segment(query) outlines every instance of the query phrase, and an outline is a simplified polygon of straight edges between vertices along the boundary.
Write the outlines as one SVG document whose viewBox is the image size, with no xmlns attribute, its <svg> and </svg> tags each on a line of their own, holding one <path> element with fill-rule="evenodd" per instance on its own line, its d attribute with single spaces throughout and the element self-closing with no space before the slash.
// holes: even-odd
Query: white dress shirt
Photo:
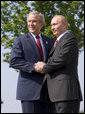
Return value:
<svg viewBox="0 0 85 114">
<path fill-rule="evenodd" d="M 45 45 L 44 47 L 43 41 L 40 33 L 39 35 L 39 39 L 42 47 L 44 58 L 44 63 L 46 59 L 45 49 Z M 37 43 L 36 34 L 31 33 L 33 37 L 34 38 L 36 43 Z"/>
<path fill-rule="evenodd" d="M 70 31 L 68 31 L 67 29 L 67 31 L 61 34 L 57 39 L 59 41 L 61 38 L 63 36 Z"/>
</svg>

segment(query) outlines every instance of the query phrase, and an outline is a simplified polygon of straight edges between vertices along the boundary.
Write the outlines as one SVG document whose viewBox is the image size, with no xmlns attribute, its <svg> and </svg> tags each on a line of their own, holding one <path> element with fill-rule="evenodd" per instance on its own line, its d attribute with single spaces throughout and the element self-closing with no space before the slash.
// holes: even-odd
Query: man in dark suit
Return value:
<svg viewBox="0 0 85 114">
<path fill-rule="evenodd" d="M 60 15 L 57 16 L 54 16 L 51 22 L 51 28 L 53 33 L 57 38 L 57 39 L 54 44 L 54 47 L 51 49 L 47 63 L 40 62 L 36 63 L 36 67 L 35 67 L 37 72 L 45 73 L 45 81 L 47 78 L 47 85 L 48 89 L 49 97 L 52 103 L 53 101 L 54 103 L 54 108 L 55 106 L 54 113 L 77 113 L 79 112 L 80 102 L 82 100 L 82 96 L 79 82 L 78 75 L 77 67 L 78 63 L 78 43 L 76 37 L 68 31 L 68 24 L 67 20 L 64 16 Z"/>
<path fill-rule="evenodd" d="M 44 24 L 45 23 L 44 16 L 43 14 L 36 12 L 31 12 L 27 17 L 27 23 L 28 25 L 29 33 L 26 34 L 15 39 L 13 47 L 11 54 L 10 61 L 10 67 L 12 67 L 18 69 L 19 69 L 19 75 L 17 89 L 17 99 L 20 100 L 21 100 L 22 108 L 23 113 L 50 113 L 51 110 L 50 103 L 46 103 L 46 104 L 40 99 L 40 95 L 43 84 L 44 75 L 36 72 L 35 69 L 35 63 L 39 61 L 43 61 L 46 62 L 48 57 L 48 55 L 52 46 L 53 46 L 53 41 L 52 39 L 42 35 L 43 34 L 40 34 L 40 31 Z M 36 35 L 37 37 L 36 39 Z"/>
</svg>

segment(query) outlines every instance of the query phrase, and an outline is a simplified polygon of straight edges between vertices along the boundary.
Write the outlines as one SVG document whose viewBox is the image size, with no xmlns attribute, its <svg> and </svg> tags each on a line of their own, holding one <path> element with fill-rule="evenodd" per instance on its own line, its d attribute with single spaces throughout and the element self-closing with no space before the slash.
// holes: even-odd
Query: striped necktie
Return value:
<svg viewBox="0 0 85 114">
<path fill-rule="evenodd" d="M 57 39 L 54 44 L 54 49 L 56 47 L 56 43 L 59 41 Z"/>
</svg>

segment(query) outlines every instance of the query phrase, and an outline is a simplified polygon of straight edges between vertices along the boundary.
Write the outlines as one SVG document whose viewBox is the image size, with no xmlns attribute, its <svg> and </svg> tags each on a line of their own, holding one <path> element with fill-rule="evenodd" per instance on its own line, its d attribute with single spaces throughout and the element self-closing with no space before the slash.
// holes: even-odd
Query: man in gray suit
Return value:
<svg viewBox="0 0 85 114">
<path fill-rule="evenodd" d="M 61 15 L 57 15 L 59 16 L 54 16 L 51 22 L 51 27 L 53 34 L 57 37 L 57 41 L 56 39 L 54 46 L 51 50 L 49 56 L 48 62 L 47 63 L 39 62 L 34 65 L 36 66 L 35 68 L 37 72 L 45 73 L 45 82 L 47 79 L 47 84 L 49 97 L 52 103 L 53 101 L 54 103 L 54 113 L 79 113 L 80 101 L 82 101 L 82 96 L 79 82 L 78 75 L 77 67 L 78 63 L 78 43 L 76 37 L 68 31 L 68 23 L 67 19 L 63 16 Z"/>
</svg>

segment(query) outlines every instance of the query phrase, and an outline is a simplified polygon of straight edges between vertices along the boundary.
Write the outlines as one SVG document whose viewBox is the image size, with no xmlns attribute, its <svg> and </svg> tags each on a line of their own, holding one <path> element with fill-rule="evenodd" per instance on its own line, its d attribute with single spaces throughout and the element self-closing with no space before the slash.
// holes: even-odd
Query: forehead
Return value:
<svg viewBox="0 0 85 114">
<path fill-rule="evenodd" d="M 61 22 L 61 18 L 56 16 L 56 17 L 53 18 L 51 22 L 51 24 L 54 23 L 60 23 Z"/>
<path fill-rule="evenodd" d="M 31 19 L 36 19 L 36 20 L 40 17 L 36 14 L 32 14 L 28 16 L 28 20 Z"/>
</svg>

